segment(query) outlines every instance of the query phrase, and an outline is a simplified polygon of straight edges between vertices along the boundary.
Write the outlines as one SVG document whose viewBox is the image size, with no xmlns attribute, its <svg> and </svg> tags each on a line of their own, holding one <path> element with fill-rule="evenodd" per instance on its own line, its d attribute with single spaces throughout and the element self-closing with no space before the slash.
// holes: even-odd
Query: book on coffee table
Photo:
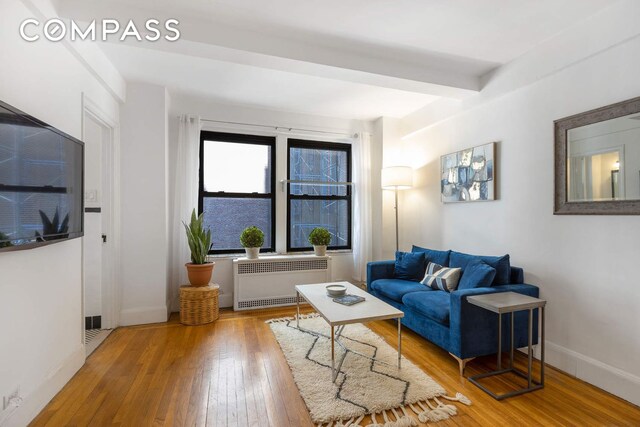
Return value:
<svg viewBox="0 0 640 427">
<path fill-rule="evenodd" d="M 333 301 L 344 305 L 349 306 L 365 301 L 365 298 L 360 296 L 349 294 L 347 294 L 342 296 L 334 298 Z"/>
</svg>

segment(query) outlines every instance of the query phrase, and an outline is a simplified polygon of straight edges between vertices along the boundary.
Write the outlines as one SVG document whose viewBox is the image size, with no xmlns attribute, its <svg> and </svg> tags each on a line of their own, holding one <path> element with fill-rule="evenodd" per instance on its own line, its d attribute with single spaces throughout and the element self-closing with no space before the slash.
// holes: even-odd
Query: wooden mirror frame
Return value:
<svg viewBox="0 0 640 427">
<path fill-rule="evenodd" d="M 640 112 L 640 97 L 631 99 L 554 121 L 554 133 L 555 137 L 554 150 L 554 165 L 555 175 L 554 184 L 555 188 L 554 201 L 554 215 L 640 215 L 640 200 L 626 200 L 571 202 L 567 201 L 567 135 L 569 130 L 591 124 L 629 115 Z"/>
</svg>

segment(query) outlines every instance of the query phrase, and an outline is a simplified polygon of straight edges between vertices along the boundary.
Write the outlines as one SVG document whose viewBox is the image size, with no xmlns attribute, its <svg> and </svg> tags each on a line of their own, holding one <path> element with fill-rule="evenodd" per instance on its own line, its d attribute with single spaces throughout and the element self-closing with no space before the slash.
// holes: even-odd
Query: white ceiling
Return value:
<svg viewBox="0 0 640 427">
<path fill-rule="evenodd" d="M 437 52 L 498 63 L 506 63 L 577 22 L 612 4 L 615 0 L 324 0 L 320 1 L 300 0 L 199 0 L 180 1 L 170 0 L 135 0 L 136 6 L 171 15 L 204 19 L 254 31 L 290 37 L 294 33 L 305 33 L 311 37 L 364 42 L 372 44 L 420 51 Z M 132 4 L 131 0 L 109 0 L 105 2 L 126 6 Z"/>
<path fill-rule="evenodd" d="M 85 21 L 109 17 L 122 20 L 155 17 L 160 19 L 175 18 L 180 20 L 181 40 L 174 43 L 107 43 L 103 49 L 125 78 L 165 85 L 169 90 L 196 93 L 219 101 L 274 109 L 348 118 L 369 119 L 381 116 L 403 117 L 441 96 L 463 98 L 481 90 L 480 76 L 516 58 L 616 1 L 612 0 L 301 0 L 135 0 L 57 0 L 57 6 L 61 16 Z"/>
<path fill-rule="evenodd" d="M 402 117 L 436 99 L 436 96 L 360 84 L 233 63 L 147 49 L 143 49 L 112 43 L 102 45 L 103 50 L 122 74 L 131 81 L 142 81 L 165 86 L 172 92 L 178 92 L 205 97 L 217 102 L 245 105 L 254 107 L 353 119 L 370 120 L 381 116 Z"/>
</svg>

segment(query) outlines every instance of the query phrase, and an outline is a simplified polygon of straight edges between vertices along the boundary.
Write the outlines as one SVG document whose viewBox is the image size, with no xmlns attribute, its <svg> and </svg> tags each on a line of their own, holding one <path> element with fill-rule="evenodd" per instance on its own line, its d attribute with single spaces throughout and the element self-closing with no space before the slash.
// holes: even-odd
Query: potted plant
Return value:
<svg viewBox="0 0 640 427">
<path fill-rule="evenodd" d="M 260 248 L 264 243 L 264 232 L 254 225 L 249 227 L 245 228 L 241 234 L 240 239 L 241 245 L 245 248 L 247 259 L 257 259 L 259 252 Z"/>
<path fill-rule="evenodd" d="M 326 251 L 327 245 L 329 245 L 331 241 L 331 235 L 327 229 L 322 227 L 315 227 L 309 235 L 308 240 L 314 247 L 314 252 L 316 256 L 326 256 Z"/>
<path fill-rule="evenodd" d="M 0 248 L 4 248 L 13 246 L 13 245 L 10 240 L 9 236 L 4 233 L 0 232 Z"/>
<path fill-rule="evenodd" d="M 187 271 L 189 280 L 192 286 L 207 286 L 210 281 L 215 263 L 207 261 L 208 253 L 211 247 L 211 231 L 203 229 L 203 214 L 196 216 L 195 208 L 191 215 L 190 223 L 188 224 L 183 221 L 191 254 L 191 262 L 185 264 Z"/>
</svg>

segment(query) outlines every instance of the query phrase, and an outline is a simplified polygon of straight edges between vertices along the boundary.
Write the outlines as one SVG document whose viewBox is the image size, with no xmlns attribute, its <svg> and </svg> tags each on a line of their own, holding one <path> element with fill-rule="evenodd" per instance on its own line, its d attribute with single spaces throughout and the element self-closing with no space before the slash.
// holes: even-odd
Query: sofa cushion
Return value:
<svg viewBox="0 0 640 427">
<path fill-rule="evenodd" d="M 432 262 L 429 262 L 425 275 L 421 283 L 429 287 L 434 290 L 440 290 L 448 292 L 451 292 L 457 289 L 461 273 L 461 268 L 448 268 Z"/>
<path fill-rule="evenodd" d="M 415 281 L 419 281 L 423 278 L 425 270 L 425 257 L 423 253 L 413 253 L 397 251 L 394 269 L 394 278 L 399 279 Z"/>
<path fill-rule="evenodd" d="M 428 291 L 424 292 L 414 292 L 405 294 L 401 302 L 408 307 L 433 320 L 445 325 L 449 325 L 450 311 L 450 294 L 443 291 Z"/>
<path fill-rule="evenodd" d="M 491 285 L 500 285 L 509 284 L 511 271 L 510 268 L 510 259 L 508 254 L 503 256 L 481 256 L 451 251 L 449 263 L 451 267 L 458 267 L 463 269 L 463 273 L 468 263 L 475 259 L 480 259 L 492 267 L 496 270 L 496 274 Z"/>
<path fill-rule="evenodd" d="M 458 284 L 458 289 L 469 289 L 481 287 L 489 287 L 491 286 L 496 274 L 496 269 L 492 267 L 482 260 L 477 258 L 469 262 L 466 266 Z"/>
<path fill-rule="evenodd" d="M 430 291 L 424 285 L 418 282 L 398 279 L 379 279 L 371 282 L 371 289 L 390 299 L 401 303 L 403 296 L 410 292 L 425 291 Z"/>
<path fill-rule="evenodd" d="M 450 250 L 443 251 L 439 250 L 435 250 L 424 248 L 414 245 L 413 244 L 412 249 L 412 253 L 424 253 L 426 256 L 426 263 L 431 262 L 447 267 L 449 264 Z"/>
</svg>

